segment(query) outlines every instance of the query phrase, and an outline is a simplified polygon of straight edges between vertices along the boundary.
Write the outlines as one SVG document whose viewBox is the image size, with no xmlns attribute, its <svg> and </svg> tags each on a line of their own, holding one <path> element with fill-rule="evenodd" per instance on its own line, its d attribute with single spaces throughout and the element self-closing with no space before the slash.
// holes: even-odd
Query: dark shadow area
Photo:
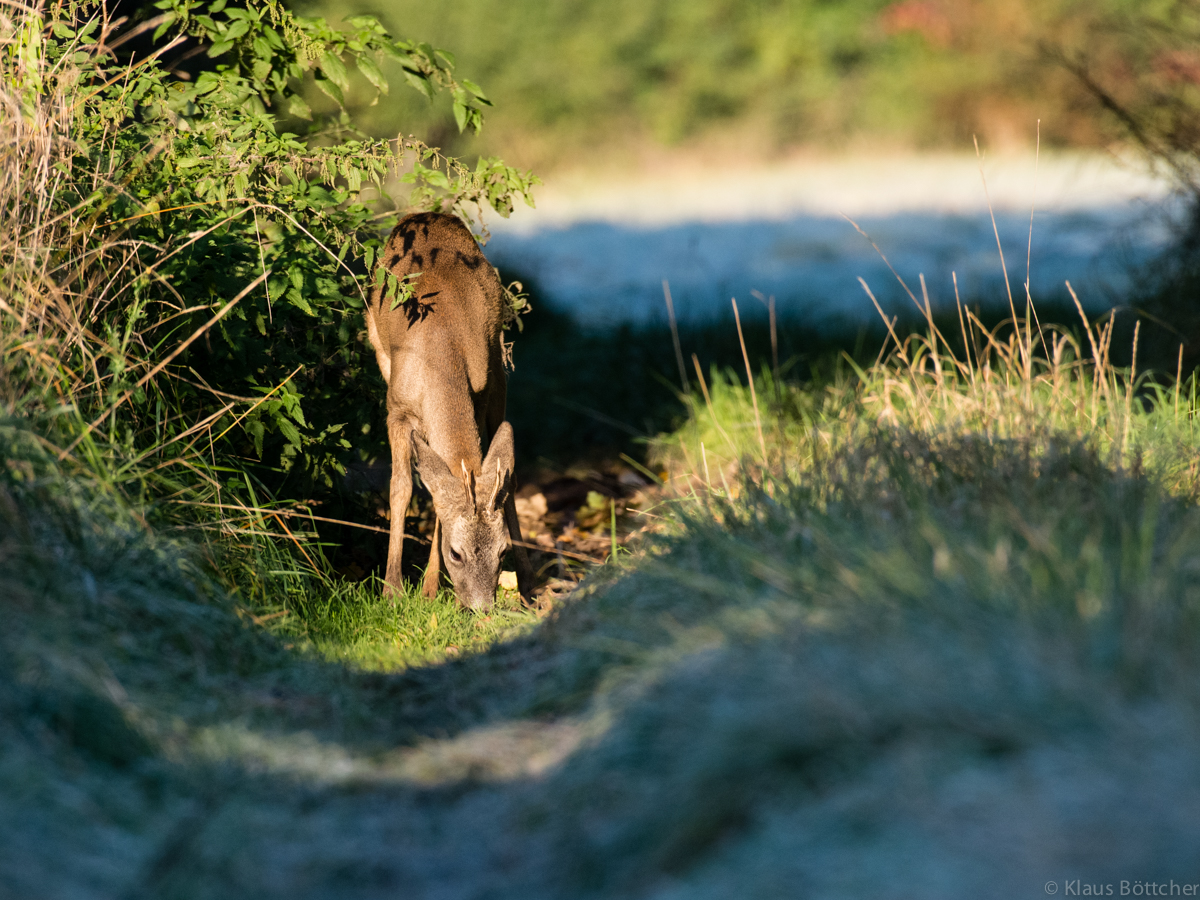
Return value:
<svg viewBox="0 0 1200 900">
<path fill-rule="evenodd" d="M 647 439 L 675 427 L 686 413 L 681 374 L 668 322 L 620 323 L 609 329 L 586 326 L 544 300 L 537 284 L 522 278 L 532 297 L 533 310 L 525 319 L 523 332 L 513 335 L 515 368 L 509 379 L 508 415 L 517 436 L 518 466 L 527 470 L 541 465 L 564 466 L 613 458 L 623 453 L 644 461 Z M 769 318 L 757 301 L 742 309 L 742 334 L 755 375 L 777 363 L 784 380 L 802 383 L 831 377 L 851 359 L 863 368 L 875 362 L 892 344 L 882 319 L 844 319 L 818 330 L 798 316 L 781 315 L 776 325 L 776 346 L 773 352 Z M 679 323 L 679 337 L 688 387 L 699 396 L 694 354 L 707 380 L 713 367 L 733 371 L 744 384 L 747 372 L 737 329 L 731 310 L 723 319 Z M 1078 330 L 1082 325 L 1070 297 L 1063 291 L 1034 297 L 1039 321 Z M 935 323 L 961 359 L 964 340 L 956 311 L 935 312 Z M 963 298 L 989 330 L 1011 318 L 1008 309 Z M 899 314 L 894 330 L 901 339 L 928 331 L 923 320 L 912 306 Z M 512 272 L 501 272 L 508 281 Z"/>
<path fill-rule="evenodd" d="M 1180 226 L 1170 247 L 1140 271 L 1134 281 L 1137 286 L 1132 303 L 1142 322 L 1139 344 L 1147 365 L 1173 376 L 1180 366 L 1185 378 L 1200 366 L 1200 205 L 1193 203 L 1188 215 Z M 1122 327 L 1127 333 L 1132 331 L 1132 317 Z"/>
</svg>

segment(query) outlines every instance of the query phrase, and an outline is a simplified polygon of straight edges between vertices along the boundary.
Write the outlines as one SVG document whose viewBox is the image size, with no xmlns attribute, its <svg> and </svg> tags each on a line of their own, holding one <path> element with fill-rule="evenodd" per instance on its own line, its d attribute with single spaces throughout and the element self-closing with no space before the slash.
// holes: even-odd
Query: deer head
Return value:
<svg viewBox="0 0 1200 900">
<path fill-rule="evenodd" d="M 459 459 L 457 472 L 414 431 L 412 439 L 417 468 L 422 479 L 432 494 L 435 512 L 440 522 L 441 553 L 460 603 L 473 610 L 487 610 L 493 602 L 502 560 L 511 543 L 504 517 L 504 506 L 514 465 L 513 434 L 510 424 L 506 421 L 497 429 L 478 475 Z"/>
</svg>

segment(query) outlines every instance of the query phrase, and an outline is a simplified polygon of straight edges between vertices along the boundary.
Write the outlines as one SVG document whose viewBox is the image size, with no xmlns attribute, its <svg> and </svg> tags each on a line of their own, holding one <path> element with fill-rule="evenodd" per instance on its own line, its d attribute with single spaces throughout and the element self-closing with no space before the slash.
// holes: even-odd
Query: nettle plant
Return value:
<svg viewBox="0 0 1200 900">
<path fill-rule="evenodd" d="M 353 128 L 347 98 L 368 93 L 377 101 L 389 91 L 381 62 L 396 62 L 408 83 L 431 99 L 448 92 L 458 129 L 479 129 L 488 99 L 475 83 L 455 76 L 453 56 L 423 43 L 394 39 L 370 16 L 353 17 L 341 31 L 321 19 L 296 16 L 273 0 L 238 7 L 223 0 L 159 0 L 157 16 L 139 25 L 112 21 L 102 5 L 71 2 L 0 21 L 9 33 L 0 50 L 0 75 L 13 89 L 28 136 L 53 118 L 64 133 L 47 141 L 38 203 L 18 191 L 4 197 L 9 231 L 1 247 L 6 292 L 27 304 L 45 290 L 73 305 L 78 334 L 58 334 L 59 386 L 86 431 L 168 461 L 204 450 L 218 471 L 222 461 L 259 461 L 291 482 L 291 492 L 331 481 L 342 471 L 353 436 L 379 430 L 383 406 L 372 354 L 360 336 L 368 270 L 398 214 L 384 187 L 394 177 L 409 185 L 408 206 L 478 216 L 485 207 L 507 217 L 518 194 L 528 202 L 536 178 L 488 157 L 471 167 L 411 137 L 376 141 Z"/>
</svg>

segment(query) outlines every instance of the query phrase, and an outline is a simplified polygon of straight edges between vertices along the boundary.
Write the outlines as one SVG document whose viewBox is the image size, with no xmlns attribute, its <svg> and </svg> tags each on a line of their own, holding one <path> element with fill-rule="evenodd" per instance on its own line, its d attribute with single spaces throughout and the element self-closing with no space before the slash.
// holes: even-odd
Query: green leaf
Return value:
<svg viewBox="0 0 1200 900">
<path fill-rule="evenodd" d="M 383 33 L 383 29 L 376 17 L 372 15 L 363 14 L 347 18 L 345 21 L 350 27 L 362 31 L 370 31 Z"/>
<path fill-rule="evenodd" d="M 156 42 L 166 33 L 177 20 L 174 13 L 168 13 L 164 15 L 163 20 L 153 33 L 152 40 Z"/>
<path fill-rule="evenodd" d="M 464 78 L 460 83 L 477 98 L 481 102 L 490 106 L 492 105 L 478 85 L 472 81 Z"/>
<path fill-rule="evenodd" d="M 312 121 L 312 110 L 303 98 L 297 94 L 293 94 L 288 99 L 286 110 L 289 115 L 302 119 Z"/>
<path fill-rule="evenodd" d="M 406 79 L 410 85 L 425 95 L 428 100 L 432 101 L 435 93 L 434 86 L 426 76 L 409 69 L 405 67 L 404 74 Z"/>
<path fill-rule="evenodd" d="M 302 439 L 299 430 L 287 419 L 281 417 L 276 419 L 276 425 L 279 431 L 290 444 L 300 450 L 302 443 Z"/>
<path fill-rule="evenodd" d="M 287 298 L 291 304 L 306 314 L 312 317 L 316 317 L 316 313 L 308 302 L 299 291 L 293 290 L 287 293 Z"/>
<path fill-rule="evenodd" d="M 245 427 L 246 432 L 251 436 L 255 449 L 256 454 L 261 460 L 263 451 L 263 442 L 265 434 L 265 428 L 261 421 L 257 417 L 247 421 Z"/>
<path fill-rule="evenodd" d="M 314 82 L 319 89 L 333 100 L 340 106 L 344 106 L 344 94 L 337 84 L 317 75 Z"/>
<path fill-rule="evenodd" d="M 346 67 L 338 55 L 334 53 L 324 53 L 318 62 L 318 68 L 325 77 L 343 91 L 348 90 L 349 85 Z"/>
<path fill-rule="evenodd" d="M 380 93 L 386 95 L 388 90 L 388 82 L 382 71 L 373 58 L 364 55 L 357 58 L 356 63 L 359 70 Z"/>
</svg>

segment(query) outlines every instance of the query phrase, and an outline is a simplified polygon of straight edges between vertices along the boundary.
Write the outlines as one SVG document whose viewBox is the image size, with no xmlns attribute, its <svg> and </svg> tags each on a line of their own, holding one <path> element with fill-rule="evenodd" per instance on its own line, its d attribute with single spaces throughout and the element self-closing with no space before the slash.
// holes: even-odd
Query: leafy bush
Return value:
<svg viewBox="0 0 1200 900">
<path fill-rule="evenodd" d="M 101 5 L 89 3 L 0 12 L 0 130 L 6 153 L 0 184 L 0 295 L 3 299 L 4 387 L 9 408 L 40 417 L 66 451 L 97 452 L 101 442 L 157 473 L 194 465 L 199 452 L 209 459 L 208 481 L 234 484 L 227 471 L 257 460 L 291 475 L 297 493 L 340 472 L 351 442 L 369 431 L 382 441 L 380 386 L 360 331 L 367 270 L 395 213 L 385 202 L 384 181 L 403 171 L 413 204 L 461 213 L 486 205 L 504 216 L 536 180 L 492 158 L 470 168 L 413 138 L 373 141 L 355 131 L 341 103 L 353 77 L 361 77 L 379 97 L 388 93 L 378 60 L 387 57 L 424 96 L 448 91 L 459 128 L 479 129 L 488 101 L 477 84 L 455 76 L 452 55 L 422 43 L 394 39 L 371 17 L 357 17 L 337 31 L 321 19 L 297 17 L 272 0 L 259 5 L 160 0 L 157 18 L 122 31 Z M 304 99 L 309 88 L 325 92 L 334 111 L 317 115 Z M 179 59 L 201 52 L 208 58 L 195 77 L 176 67 Z M 122 45 L 151 31 L 151 49 L 129 56 Z"/>
</svg>

